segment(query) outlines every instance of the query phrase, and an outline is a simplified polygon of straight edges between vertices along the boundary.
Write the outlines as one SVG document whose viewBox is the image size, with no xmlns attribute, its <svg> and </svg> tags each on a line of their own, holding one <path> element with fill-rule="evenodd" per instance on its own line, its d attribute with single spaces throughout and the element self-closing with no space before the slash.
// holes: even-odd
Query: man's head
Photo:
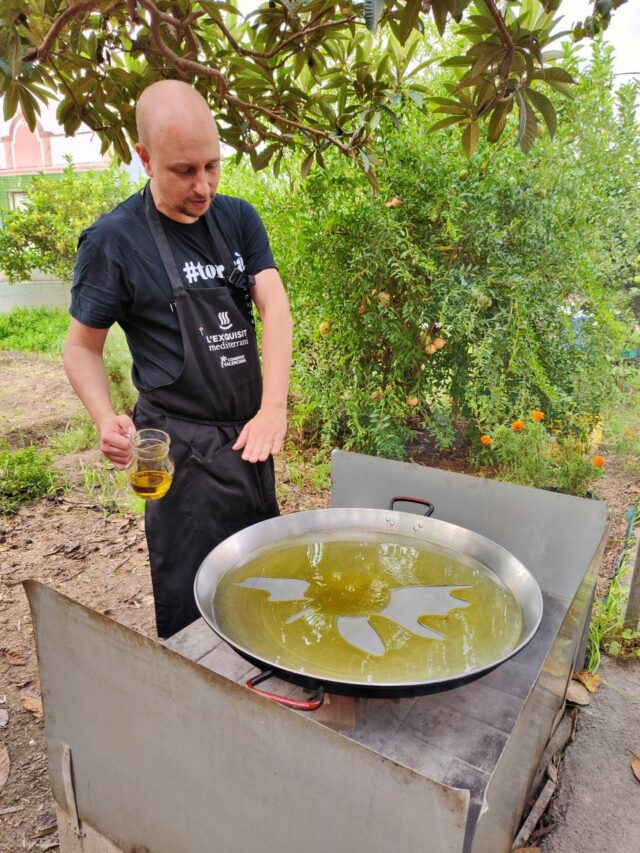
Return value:
<svg viewBox="0 0 640 853">
<path fill-rule="evenodd" d="M 165 215 L 182 222 L 193 222 L 207 211 L 216 193 L 220 175 L 220 146 L 217 128 L 206 101 L 195 89 L 186 83 L 174 80 L 165 80 L 153 84 L 143 91 L 137 103 L 136 116 L 138 143 L 135 147 L 146 173 L 151 179 L 151 190 L 157 208 Z"/>
</svg>

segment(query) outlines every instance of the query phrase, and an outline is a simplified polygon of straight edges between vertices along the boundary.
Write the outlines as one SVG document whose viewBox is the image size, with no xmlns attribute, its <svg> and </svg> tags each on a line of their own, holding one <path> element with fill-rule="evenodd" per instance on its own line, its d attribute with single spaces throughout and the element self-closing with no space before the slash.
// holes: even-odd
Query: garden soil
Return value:
<svg viewBox="0 0 640 853">
<path fill-rule="evenodd" d="M 142 518 L 131 514 L 107 514 L 96 497 L 83 488 L 82 467 L 98 462 L 98 451 L 86 451 L 57 460 L 68 486 L 51 498 L 22 508 L 13 518 L 0 519 L 0 783 L 9 761 L 9 775 L 0 795 L 0 853 L 57 850 L 54 803 L 48 783 L 44 732 L 32 624 L 21 582 L 29 577 L 39 580 L 78 601 L 150 637 L 154 637 L 153 604 Z M 634 790 L 636 801 L 623 808 L 608 799 L 618 790 L 594 762 L 601 762 L 600 747 L 607 752 L 618 774 L 628 771 L 631 747 L 640 754 L 640 727 L 617 693 L 628 688 L 615 680 L 620 672 L 635 690 L 640 683 L 640 670 L 606 663 L 605 682 L 588 714 L 583 712 L 575 741 L 568 754 L 555 832 L 547 846 L 566 835 L 574 847 L 546 846 L 547 853 L 629 853 L 637 847 L 591 845 L 588 835 L 578 841 L 568 819 L 576 802 L 588 796 L 600 815 L 618 816 L 606 824 L 624 830 L 633 810 L 640 815 L 640 782 Z M 46 436 L 80 410 L 58 363 L 23 354 L 0 353 L 0 439 L 16 444 L 28 439 L 42 444 Z M 638 483 L 621 467 L 609 465 L 606 478 L 598 483 L 598 495 L 610 503 L 612 526 L 600 583 L 605 588 L 617 562 L 625 531 L 624 512 L 640 495 Z M 282 512 L 329 506 L 329 492 L 308 486 L 292 461 L 281 455 L 276 462 Z M 435 456 L 428 446 L 415 445 L 410 453 L 414 461 L 470 473 L 463 455 Z"/>
</svg>

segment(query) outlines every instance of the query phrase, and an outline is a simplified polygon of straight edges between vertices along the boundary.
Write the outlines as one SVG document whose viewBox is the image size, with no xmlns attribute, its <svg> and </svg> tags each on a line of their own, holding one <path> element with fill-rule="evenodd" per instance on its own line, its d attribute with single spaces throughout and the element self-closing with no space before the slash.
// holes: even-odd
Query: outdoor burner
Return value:
<svg viewBox="0 0 640 853">
<path fill-rule="evenodd" d="M 410 853 L 498 853 L 510 850 L 539 760 L 562 711 L 567 684 L 576 663 L 581 669 L 584 634 L 605 537 L 605 504 L 403 463 L 338 452 L 332 456 L 333 508 L 385 508 L 394 493 L 428 495 L 437 506 L 438 518 L 476 532 L 501 546 L 526 565 L 541 588 L 544 602 L 541 625 L 528 645 L 510 659 L 472 682 L 424 695 L 389 698 L 333 695 L 314 713 L 296 713 L 254 695 L 242 685 L 260 672 L 216 635 L 202 618 L 169 640 L 164 648 L 36 584 L 29 588 L 38 645 L 53 793 L 61 808 L 61 853 L 79 852 L 64 782 L 59 744 L 71 747 L 78 815 L 89 834 L 115 842 L 115 851 L 145 846 L 154 853 L 210 853 L 213 831 L 218 849 L 227 853 L 364 849 L 376 853 L 402 848 Z M 277 692 L 303 700 L 308 694 L 301 688 L 275 678 Z M 84 838 L 84 853 L 94 850 Z"/>
</svg>

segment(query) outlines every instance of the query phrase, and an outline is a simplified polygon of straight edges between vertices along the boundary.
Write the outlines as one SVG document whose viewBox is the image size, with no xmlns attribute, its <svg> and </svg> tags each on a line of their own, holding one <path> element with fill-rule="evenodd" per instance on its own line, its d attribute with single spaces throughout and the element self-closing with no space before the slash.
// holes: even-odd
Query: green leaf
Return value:
<svg viewBox="0 0 640 853">
<path fill-rule="evenodd" d="M 513 101 L 509 101 L 500 104 L 494 109 L 489 120 L 488 133 L 487 137 L 489 141 L 493 143 L 497 142 L 502 134 L 508 118 L 513 106 Z"/>
<path fill-rule="evenodd" d="M 31 132 L 34 132 L 36 128 L 37 116 L 40 111 L 39 105 L 34 97 L 23 85 L 19 85 L 18 92 L 18 97 L 20 104 L 21 111 Z"/>
<path fill-rule="evenodd" d="M 380 109 L 386 113 L 390 116 L 396 129 L 400 129 L 401 125 L 400 121 L 397 115 L 390 108 L 385 105 L 380 105 Z"/>
<path fill-rule="evenodd" d="M 519 130 L 515 145 L 519 144 L 521 149 L 525 154 L 529 153 L 532 148 L 535 141 L 537 123 L 533 109 L 529 107 L 525 99 L 520 90 L 516 87 L 515 94 L 519 104 L 520 114 Z"/>
<path fill-rule="evenodd" d="M 429 134 L 443 128 L 450 126 L 454 124 L 461 124 L 464 120 L 462 117 L 452 116 L 447 118 L 442 119 L 434 124 L 428 128 L 427 133 Z"/>
<path fill-rule="evenodd" d="M 420 3 L 415 0 L 407 0 L 402 11 L 399 21 L 398 33 L 397 37 L 401 45 L 404 45 L 414 29 L 418 20 L 420 11 Z"/>
<path fill-rule="evenodd" d="M 479 126 L 476 122 L 472 122 L 465 127 L 462 136 L 462 143 L 463 149 L 467 158 L 471 158 L 479 140 Z"/>
<path fill-rule="evenodd" d="M 440 36 L 443 36 L 445 31 L 448 14 L 447 6 L 445 0 L 432 0 L 431 6 L 434 20 Z"/>
<path fill-rule="evenodd" d="M 437 107 L 434 111 L 434 113 L 441 113 L 461 116 L 465 117 L 468 116 L 468 110 L 464 107 L 459 104 L 454 105 L 445 105 Z"/>
<path fill-rule="evenodd" d="M 555 135 L 557 124 L 556 112 L 552 103 L 545 95 L 529 87 L 526 91 L 526 95 L 534 107 L 542 116 L 548 129 L 551 139 Z"/>
<path fill-rule="evenodd" d="M 365 22 L 367 27 L 371 33 L 375 34 L 384 10 L 384 0 L 365 0 L 364 9 Z"/>
<path fill-rule="evenodd" d="M 574 78 L 564 69 L 557 67 L 551 67 L 553 68 L 546 67 L 541 71 L 536 73 L 536 77 L 540 74 L 545 81 L 571 84 L 575 83 Z"/>
<path fill-rule="evenodd" d="M 473 64 L 473 58 L 468 56 L 455 56 L 447 59 L 440 63 L 441 67 L 462 67 L 469 66 Z"/>
<path fill-rule="evenodd" d="M 5 121 L 7 121 L 13 117 L 17 109 L 19 96 L 19 84 L 14 81 L 9 84 L 4 94 L 3 103 L 3 113 Z"/>
<path fill-rule="evenodd" d="M 407 94 L 410 99 L 420 108 L 422 108 L 424 104 L 424 100 L 422 95 L 418 92 L 413 90 L 408 90 Z"/>
<path fill-rule="evenodd" d="M 303 178 L 307 177 L 314 159 L 314 150 L 303 160 L 301 167 L 301 174 Z"/>
</svg>

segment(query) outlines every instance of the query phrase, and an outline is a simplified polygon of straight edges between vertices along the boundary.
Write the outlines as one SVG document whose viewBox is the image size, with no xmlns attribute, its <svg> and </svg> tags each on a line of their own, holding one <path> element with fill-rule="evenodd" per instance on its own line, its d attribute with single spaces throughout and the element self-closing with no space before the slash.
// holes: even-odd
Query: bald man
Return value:
<svg viewBox="0 0 640 853">
<path fill-rule="evenodd" d="M 291 356 L 292 323 L 286 294 L 272 256 L 266 231 L 255 209 L 246 201 L 217 193 L 220 176 L 220 145 L 217 129 L 206 101 L 187 83 L 166 80 L 147 87 L 137 103 L 138 155 L 149 178 L 147 185 L 81 234 L 72 289 L 70 330 L 63 352 L 68 378 L 99 429 L 102 453 L 119 469 L 130 462 L 130 436 L 136 429 L 157 428 L 169 433 L 176 472 L 167 496 L 146 503 L 145 521 L 159 637 L 168 637 L 198 617 L 193 594 L 194 574 L 207 553 L 223 539 L 249 525 L 278 514 L 272 455 L 281 449 L 286 429 L 286 406 Z M 132 379 L 140 394 L 132 417 L 113 410 L 102 354 L 108 331 L 115 322 L 124 330 L 133 360 Z M 252 306 L 256 306 L 263 325 L 261 374 Z"/>
</svg>

